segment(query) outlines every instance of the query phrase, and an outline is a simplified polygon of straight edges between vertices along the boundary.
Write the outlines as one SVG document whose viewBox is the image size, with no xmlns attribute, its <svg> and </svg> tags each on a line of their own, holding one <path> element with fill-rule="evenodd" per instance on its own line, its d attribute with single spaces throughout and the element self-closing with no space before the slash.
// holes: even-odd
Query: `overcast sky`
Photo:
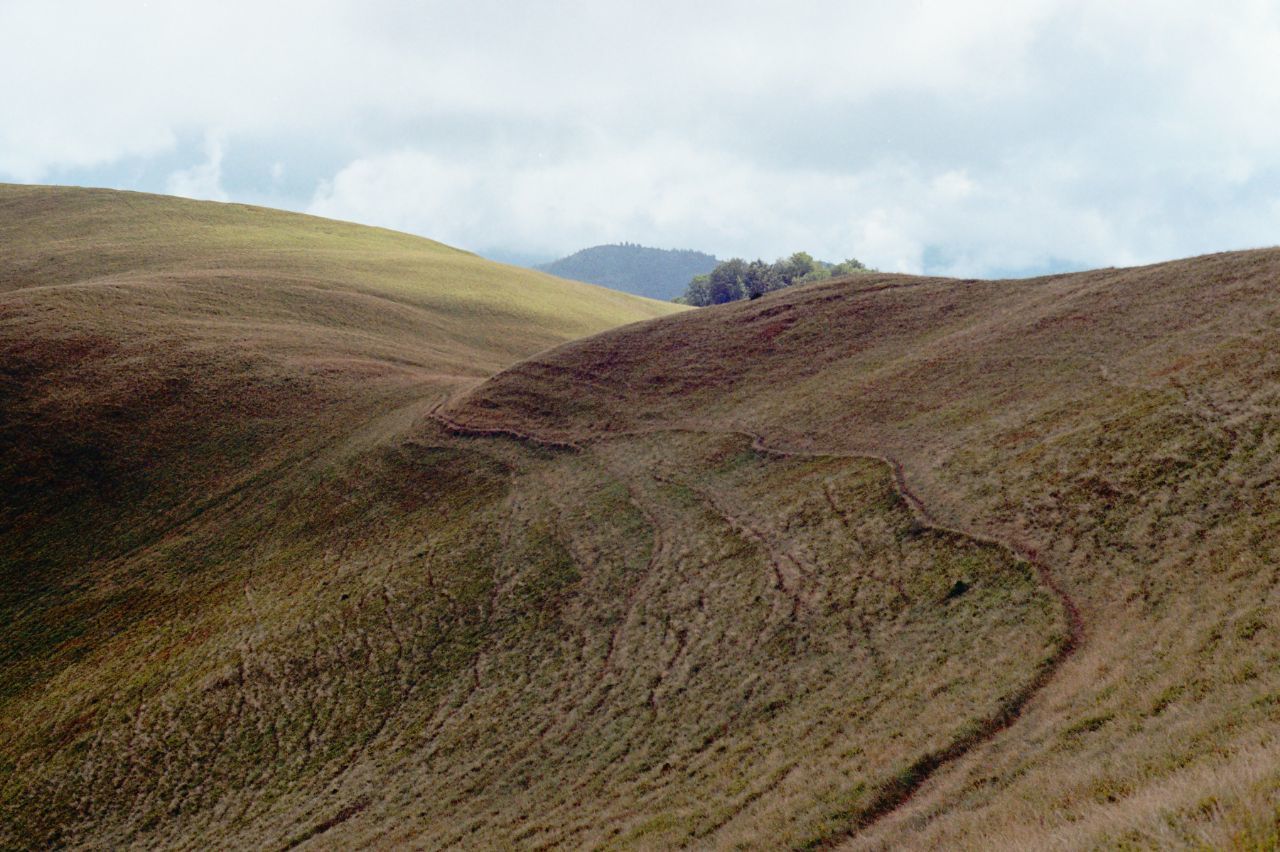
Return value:
<svg viewBox="0 0 1280 852">
<path fill-rule="evenodd" d="M 264 204 L 406 230 L 484 253 L 552 257 L 598 243 L 624 241 L 769 259 L 801 248 L 831 261 L 853 256 L 882 269 L 974 276 L 1138 263 L 1213 251 L 1280 243 L 1280 0 L 944 0 L 541 2 L 343 0 L 179 2 L 1 0 L 0 180 L 108 186 Z"/>
</svg>

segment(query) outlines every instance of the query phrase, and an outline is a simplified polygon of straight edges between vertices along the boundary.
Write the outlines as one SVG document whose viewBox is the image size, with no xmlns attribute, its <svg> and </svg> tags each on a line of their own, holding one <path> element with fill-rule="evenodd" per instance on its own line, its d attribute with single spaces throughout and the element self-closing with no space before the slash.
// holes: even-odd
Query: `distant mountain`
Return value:
<svg viewBox="0 0 1280 852">
<path fill-rule="evenodd" d="M 595 284 L 656 299 L 671 300 L 683 294 L 693 276 L 709 273 L 718 263 L 713 255 L 691 250 L 666 250 L 626 243 L 588 248 L 561 259 L 535 267 L 561 277 Z"/>
</svg>

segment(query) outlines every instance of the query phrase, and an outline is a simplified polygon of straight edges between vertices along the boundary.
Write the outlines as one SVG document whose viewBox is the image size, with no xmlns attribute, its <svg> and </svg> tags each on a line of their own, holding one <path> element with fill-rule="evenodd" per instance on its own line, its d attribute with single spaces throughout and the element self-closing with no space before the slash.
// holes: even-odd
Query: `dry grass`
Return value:
<svg viewBox="0 0 1280 852">
<path fill-rule="evenodd" d="M 1136 270 L 1113 270 L 1021 282 L 960 282 L 887 276 L 835 282 L 578 341 L 506 371 L 456 406 L 450 415 L 475 428 L 502 426 L 558 440 L 654 428 L 744 429 L 764 434 L 771 443 L 826 451 L 886 454 L 902 460 L 912 486 L 943 521 L 1038 553 L 1081 607 L 1087 628 L 1085 645 L 1009 730 L 936 773 L 911 801 L 852 840 L 867 848 L 1037 846 L 1065 833 L 1069 848 L 1151 843 L 1089 825 L 1126 803 L 1246 748 L 1249 738 L 1277 732 L 1279 583 L 1276 433 L 1280 401 L 1280 251 L 1213 256 Z M 1274 833 L 1274 795 L 1233 796 L 1230 765 L 1205 777 L 1204 796 L 1236 801 L 1233 820 L 1250 824 L 1263 847 Z M 1174 808 L 1166 836 L 1192 846 L 1229 818 L 1215 810 L 1194 818 Z"/>
<path fill-rule="evenodd" d="M 0 195 L 0 471 L 7 499 L 0 523 L 7 544 L 2 557 L 22 575 L 46 575 L 76 563 L 126 554 L 256 483 L 291 474 L 299 461 L 358 442 L 367 449 L 443 396 L 519 359 L 563 340 L 673 310 L 667 306 L 492 263 L 420 238 L 292 214 L 120 192 L 3 186 Z"/>
<path fill-rule="evenodd" d="M 0 194 L 0 484 L 5 492 L 0 680 L 0 845 L 164 848 L 589 847 L 1275 848 L 1278 803 L 1277 412 L 1280 401 L 1280 252 L 1259 252 L 1021 282 L 967 282 L 864 276 L 618 329 L 564 345 L 479 381 L 541 348 L 662 310 L 660 306 L 509 269 L 405 235 L 258 210 L 109 193 L 6 187 Z M 926 525 L 881 460 L 893 459 L 933 520 Z M 1065 595 L 1079 604 L 1085 632 L 1074 645 Z M 472 430 L 446 429 L 431 416 L 449 394 L 448 415 Z"/>
<path fill-rule="evenodd" d="M 384 500 L 407 500 L 405 515 L 442 500 L 464 514 L 473 508 L 457 482 L 493 481 L 482 465 L 417 463 L 409 441 L 427 409 L 448 394 L 515 360 L 566 339 L 677 308 L 491 263 L 416 237 L 278 212 L 117 192 L 4 186 L 0 192 L 0 528 L 0 839 L 72 837 L 71 826 L 89 820 L 123 825 L 159 823 L 178 800 L 197 810 L 234 789 L 263 793 L 262 750 L 270 742 L 282 757 L 273 784 L 337 760 L 368 730 L 369 703 L 393 700 L 376 668 L 367 681 L 344 673 L 354 649 L 338 644 L 311 660 L 332 680 L 315 694 L 281 691 L 300 665 L 298 631 L 340 623 L 349 602 L 324 596 L 338 569 L 377 564 L 401 536 L 423 543 Z M 335 704 L 322 724 L 315 702 L 332 692 Z M 403 482 L 416 482 L 428 492 L 396 497 Z M 282 642 L 275 657 L 258 643 Z M 450 654 L 466 655 L 472 636 Z"/>
</svg>

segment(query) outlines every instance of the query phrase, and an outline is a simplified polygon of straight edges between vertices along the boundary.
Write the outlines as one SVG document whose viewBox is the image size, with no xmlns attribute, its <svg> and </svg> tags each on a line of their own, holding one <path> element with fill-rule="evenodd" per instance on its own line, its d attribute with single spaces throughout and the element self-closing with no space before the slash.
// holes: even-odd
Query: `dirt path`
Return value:
<svg viewBox="0 0 1280 852">
<path fill-rule="evenodd" d="M 992 740 L 1015 724 L 1029 703 L 1048 686 L 1085 641 L 1085 626 L 1077 604 L 1035 547 L 941 524 L 908 482 L 902 464 L 893 457 L 872 452 L 828 452 L 771 446 L 761 434 L 743 430 L 715 430 L 672 428 L 657 428 L 590 438 L 581 443 L 564 440 L 551 440 L 510 428 L 475 429 L 456 422 L 436 408 L 429 415 L 450 432 L 461 436 L 510 438 L 546 447 L 579 452 L 598 440 L 676 433 L 690 433 L 749 438 L 754 451 L 780 458 L 851 459 L 879 461 L 888 467 L 896 489 L 917 520 L 929 529 L 1001 548 L 1033 567 L 1042 585 L 1060 602 L 1068 631 L 1056 650 L 1025 685 L 1002 703 L 991 716 L 943 747 L 917 758 L 871 797 L 868 803 L 850 816 L 846 826 L 813 844 L 811 848 L 831 849 L 856 836 L 909 802 L 921 787 L 942 768 Z"/>
</svg>

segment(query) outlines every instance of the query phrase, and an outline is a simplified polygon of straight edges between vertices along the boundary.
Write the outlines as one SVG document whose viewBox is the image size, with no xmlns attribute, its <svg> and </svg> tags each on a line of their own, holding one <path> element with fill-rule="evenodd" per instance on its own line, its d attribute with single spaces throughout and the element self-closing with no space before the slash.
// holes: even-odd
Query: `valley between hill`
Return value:
<svg viewBox="0 0 1280 852">
<path fill-rule="evenodd" d="M 792 289 L 749 302 L 690 312 L 490 263 L 415 237 L 268 211 L 109 192 L 13 187 L 0 190 L 0 476 L 4 621 L 0 633 L 0 845 L 183 848 L 668 848 L 1141 848 L 1274 846 L 1280 791 L 1276 416 L 1280 398 L 1280 251 L 1263 251 L 1009 283 L 866 275 Z"/>
</svg>

